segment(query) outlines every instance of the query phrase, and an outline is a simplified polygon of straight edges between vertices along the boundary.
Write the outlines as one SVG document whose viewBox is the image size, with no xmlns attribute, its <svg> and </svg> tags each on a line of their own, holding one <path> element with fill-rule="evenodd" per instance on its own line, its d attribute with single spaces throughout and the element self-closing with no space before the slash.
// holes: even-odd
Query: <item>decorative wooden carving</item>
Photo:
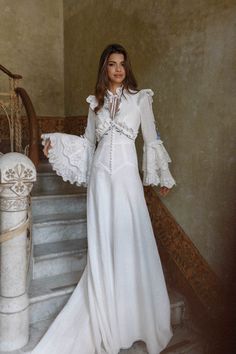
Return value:
<svg viewBox="0 0 236 354">
<path fill-rule="evenodd" d="M 185 293 L 188 300 L 197 311 L 200 309 L 202 314 L 206 315 L 210 318 L 214 319 L 222 315 L 222 306 L 223 292 L 220 281 L 193 243 L 160 200 L 155 189 L 151 187 L 145 187 L 145 195 L 151 218 L 155 236 L 164 265 L 167 270 L 172 283 L 178 288 Z"/>
</svg>

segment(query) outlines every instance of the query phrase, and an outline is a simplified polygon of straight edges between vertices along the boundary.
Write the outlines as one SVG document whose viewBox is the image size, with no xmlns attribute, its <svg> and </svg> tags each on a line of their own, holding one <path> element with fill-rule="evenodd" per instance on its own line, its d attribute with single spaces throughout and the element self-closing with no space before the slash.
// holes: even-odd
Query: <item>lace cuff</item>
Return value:
<svg viewBox="0 0 236 354">
<path fill-rule="evenodd" d="M 45 145 L 45 140 L 50 139 L 51 143 L 51 147 L 48 153 L 49 162 L 51 163 L 53 168 L 58 175 L 62 177 L 64 181 L 68 181 L 71 183 L 75 183 L 79 186 L 87 186 L 91 168 L 95 147 L 95 145 L 91 144 L 85 136 L 77 136 L 68 134 L 60 133 L 51 133 L 47 134 L 44 134 L 41 136 L 43 140 L 42 144 Z"/>
<path fill-rule="evenodd" d="M 164 146 L 162 140 L 158 139 L 151 143 L 144 145 L 143 152 L 143 160 L 142 169 L 144 173 L 143 178 L 143 185 L 156 185 L 165 186 L 171 189 L 176 183 L 171 174 L 169 170 L 168 164 L 171 160 L 169 155 Z"/>
</svg>

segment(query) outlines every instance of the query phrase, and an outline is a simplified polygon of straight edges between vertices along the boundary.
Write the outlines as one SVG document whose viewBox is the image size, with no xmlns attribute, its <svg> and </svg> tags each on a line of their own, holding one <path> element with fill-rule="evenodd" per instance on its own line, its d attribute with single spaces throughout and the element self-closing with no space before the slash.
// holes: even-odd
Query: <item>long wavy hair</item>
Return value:
<svg viewBox="0 0 236 354">
<path fill-rule="evenodd" d="M 130 60 L 127 52 L 124 47 L 118 44 L 111 44 L 106 47 L 102 53 L 100 58 L 98 70 L 97 81 L 95 87 L 95 94 L 98 104 L 94 111 L 96 113 L 103 107 L 104 103 L 104 97 L 108 88 L 109 90 L 109 81 L 108 74 L 107 70 L 108 62 L 110 55 L 114 53 L 123 54 L 124 58 L 125 78 L 123 82 L 123 90 L 125 89 L 132 93 L 130 90 L 136 91 L 134 93 L 138 92 L 137 86 L 137 82 L 132 71 Z"/>
</svg>

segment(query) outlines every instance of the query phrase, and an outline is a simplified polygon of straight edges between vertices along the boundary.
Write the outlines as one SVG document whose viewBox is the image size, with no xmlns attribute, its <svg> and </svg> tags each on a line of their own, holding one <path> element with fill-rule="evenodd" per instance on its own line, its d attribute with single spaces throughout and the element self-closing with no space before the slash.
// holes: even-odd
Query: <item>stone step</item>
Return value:
<svg viewBox="0 0 236 354">
<path fill-rule="evenodd" d="M 41 279 L 35 279 L 31 281 L 29 292 L 30 304 L 30 323 L 35 323 L 35 322 L 50 318 L 54 318 L 64 306 L 75 287 L 79 281 L 83 271 L 68 272 L 70 273 L 61 274 Z"/>
<path fill-rule="evenodd" d="M 37 172 L 40 173 L 51 172 L 55 173 L 52 168 L 52 166 L 49 162 L 48 159 L 44 158 L 46 159 L 40 160 L 40 161 L 37 167 Z"/>
<path fill-rule="evenodd" d="M 52 317 L 55 317 L 66 303 L 78 282 L 83 271 L 73 271 L 65 274 L 61 274 L 39 279 L 35 279 L 31 281 L 29 292 L 30 302 L 30 321 L 31 323 Z M 183 297 L 177 292 L 170 289 L 169 293 L 171 305 L 171 321 L 173 326 L 178 326 L 183 324 L 183 320 L 185 301 Z"/>
<path fill-rule="evenodd" d="M 76 193 L 79 191 L 86 191 L 86 189 L 82 187 L 79 187 L 74 184 L 72 184 L 68 182 L 64 182 L 61 176 L 56 175 L 56 173 L 52 171 L 53 172 L 43 172 L 37 173 L 37 180 L 34 184 L 32 192 L 32 195 L 38 195 L 42 193 L 51 193 L 55 194 L 59 192 L 62 193 Z"/>
<path fill-rule="evenodd" d="M 204 354 L 202 343 L 197 333 L 187 327 L 179 327 L 174 329 L 173 336 L 169 344 L 165 350 L 160 354 Z M 15 351 L 10 353 L 15 354 L 29 354 L 33 349 L 47 330 L 54 318 L 50 318 L 45 320 L 39 321 L 31 324 L 30 329 L 30 340 L 26 346 L 20 350 Z M 118 354 L 147 354 L 146 346 L 141 342 L 135 342 L 131 348 L 121 350 Z M 4 352 L 0 352 L 0 354 L 9 354 Z"/>
<path fill-rule="evenodd" d="M 81 239 L 64 241 L 53 242 L 49 242 L 44 244 L 34 245 L 33 262 L 33 272 L 32 270 L 33 279 L 48 277 L 59 274 L 67 273 L 72 271 L 83 270 L 86 264 L 87 252 L 87 241 L 86 237 Z"/>
<path fill-rule="evenodd" d="M 32 196 L 32 207 L 33 223 L 35 216 L 43 215 L 48 214 L 46 215 L 57 214 L 66 214 L 75 213 L 79 216 L 84 216 L 86 213 L 86 193 L 82 192 L 77 193 L 59 194 L 48 194 L 48 193 L 37 195 Z"/>
<path fill-rule="evenodd" d="M 33 244 L 41 244 L 51 242 L 63 241 L 77 239 L 85 238 L 87 234 L 86 215 L 78 217 L 77 213 L 57 213 L 59 214 L 40 215 L 34 216 L 33 225 L 32 232 L 33 230 Z"/>
</svg>

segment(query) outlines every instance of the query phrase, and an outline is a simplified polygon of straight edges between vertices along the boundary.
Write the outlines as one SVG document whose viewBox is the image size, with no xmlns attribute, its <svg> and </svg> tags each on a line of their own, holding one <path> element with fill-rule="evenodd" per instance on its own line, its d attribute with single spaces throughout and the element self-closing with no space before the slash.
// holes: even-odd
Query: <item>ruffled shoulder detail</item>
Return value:
<svg viewBox="0 0 236 354">
<path fill-rule="evenodd" d="M 90 95 L 86 98 L 86 102 L 89 103 L 91 109 L 94 110 L 95 108 L 96 106 L 97 108 L 98 103 L 96 98 L 95 95 Z"/>
<path fill-rule="evenodd" d="M 152 89 L 143 89 L 139 91 L 139 97 L 138 99 L 140 103 L 143 98 L 148 96 L 150 103 L 154 102 L 153 101 L 152 96 L 153 98 L 154 93 Z"/>
</svg>

